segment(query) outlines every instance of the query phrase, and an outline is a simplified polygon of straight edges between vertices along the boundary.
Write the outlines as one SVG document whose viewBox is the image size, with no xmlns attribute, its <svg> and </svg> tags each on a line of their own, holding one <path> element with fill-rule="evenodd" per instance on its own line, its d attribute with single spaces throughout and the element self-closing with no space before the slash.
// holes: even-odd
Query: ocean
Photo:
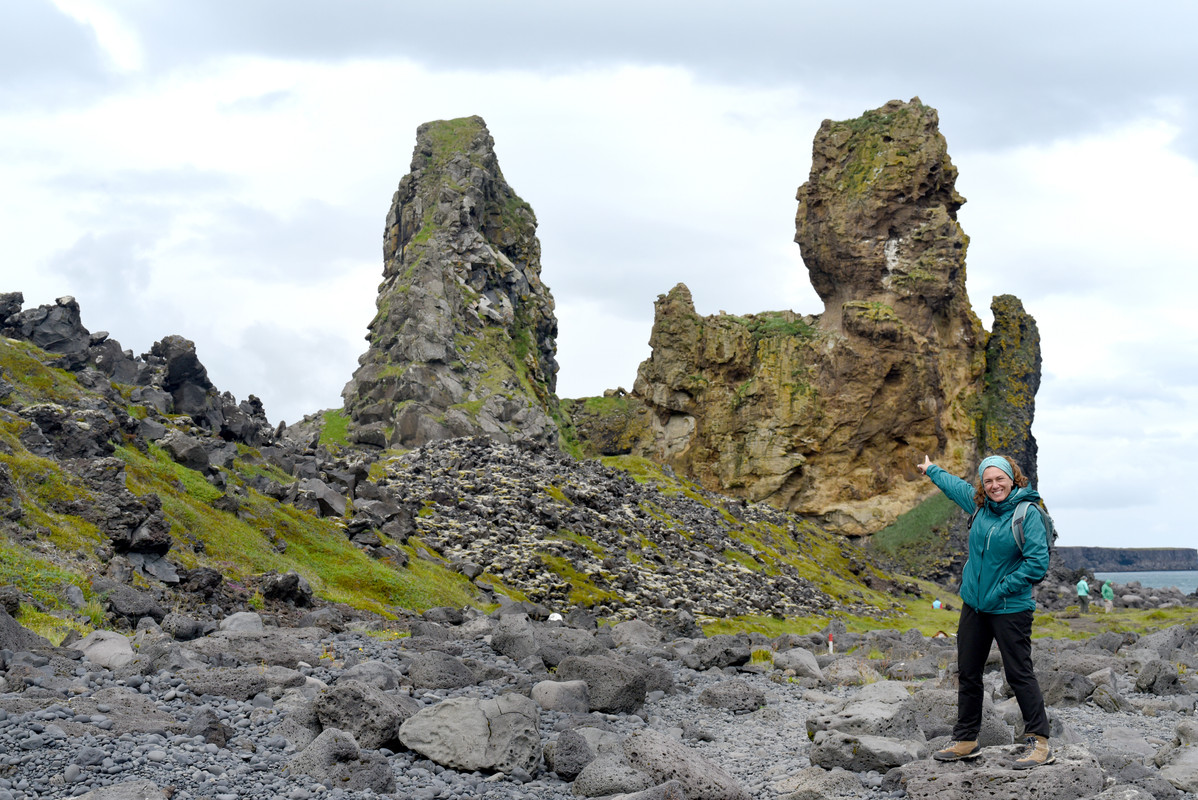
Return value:
<svg viewBox="0 0 1198 800">
<path fill-rule="evenodd" d="M 1094 572 L 1095 576 L 1098 580 L 1101 587 L 1101 581 L 1110 580 L 1115 584 L 1126 584 L 1137 580 L 1142 586 L 1158 588 L 1176 587 L 1184 593 L 1188 594 L 1198 590 L 1198 570 L 1174 570 L 1170 571 L 1101 572 Z M 1096 595 L 1096 591 L 1091 592 Z"/>
</svg>

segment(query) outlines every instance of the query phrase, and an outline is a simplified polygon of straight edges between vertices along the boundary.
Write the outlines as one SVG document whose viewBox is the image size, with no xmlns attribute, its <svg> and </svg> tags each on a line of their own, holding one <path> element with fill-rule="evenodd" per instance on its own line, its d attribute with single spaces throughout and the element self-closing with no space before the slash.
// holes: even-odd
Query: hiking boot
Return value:
<svg viewBox="0 0 1198 800">
<path fill-rule="evenodd" d="M 1054 763 L 1055 758 L 1049 745 L 1047 737 L 1036 735 L 1027 737 L 1025 741 L 1026 750 L 1022 756 L 1014 762 L 1013 768 L 1021 770 Z"/>
<path fill-rule="evenodd" d="M 939 761 L 947 762 L 977 758 L 981 754 L 977 741 L 972 741 L 950 741 L 946 747 L 934 753 L 933 758 Z"/>
</svg>

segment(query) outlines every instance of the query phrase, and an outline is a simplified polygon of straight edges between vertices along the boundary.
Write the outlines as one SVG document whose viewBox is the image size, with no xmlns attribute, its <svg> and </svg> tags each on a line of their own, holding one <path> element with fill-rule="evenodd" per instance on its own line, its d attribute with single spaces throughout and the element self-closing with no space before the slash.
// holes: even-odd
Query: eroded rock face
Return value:
<svg viewBox="0 0 1198 800">
<path fill-rule="evenodd" d="M 1040 338 L 1036 322 L 1024 309 L 1020 300 L 1011 294 L 994 297 L 991 306 L 994 317 L 994 326 L 987 345 L 983 418 L 980 451 L 984 453 L 1002 453 L 1014 460 L 1028 477 L 1033 486 L 1038 485 L 1036 464 L 1038 448 L 1031 430 L 1035 407 L 1035 395 L 1039 387 L 1041 376 Z"/>
<path fill-rule="evenodd" d="M 990 426 L 988 443 L 1032 465 L 1036 452 L 1030 434 L 1032 402 L 1039 380 L 1039 347 L 1034 323 L 1014 298 L 995 300 L 1004 333 L 994 353 L 1009 365 L 987 371 L 987 334 L 971 308 L 965 288 L 965 255 L 968 241 L 955 216 L 965 199 L 954 189 L 957 172 L 949 158 L 936 111 L 915 99 L 907 103 L 893 101 L 852 121 L 823 123 L 815 139 L 810 179 L 798 190 L 797 236 L 813 285 L 826 306 L 819 316 L 802 316 L 788 311 L 739 316 L 697 314 L 689 291 L 682 284 L 657 300 L 650 358 L 640 366 L 633 394 L 647 405 L 651 432 L 631 448 L 681 470 L 711 489 L 813 515 L 850 536 L 875 532 L 921 501 L 930 490 L 914 467 L 926 454 L 954 473 L 967 474 L 978 460 L 984 391 L 991 393 L 1000 423 Z M 1018 401 L 1010 404 L 1012 381 L 1019 381 Z"/>
<path fill-rule="evenodd" d="M 540 250 L 534 213 L 505 182 L 494 152 L 492 138 L 480 117 L 426 123 L 418 128 L 410 173 L 402 179 L 388 215 L 384 237 L 384 277 L 377 300 L 378 313 L 369 326 L 370 346 L 342 395 L 352 422 L 351 435 L 359 444 L 410 447 L 457 436 L 482 434 L 503 442 L 525 439 L 556 440 L 557 428 L 550 415 L 555 403 L 557 326 L 552 295 L 540 279 Z"/>
</svg>

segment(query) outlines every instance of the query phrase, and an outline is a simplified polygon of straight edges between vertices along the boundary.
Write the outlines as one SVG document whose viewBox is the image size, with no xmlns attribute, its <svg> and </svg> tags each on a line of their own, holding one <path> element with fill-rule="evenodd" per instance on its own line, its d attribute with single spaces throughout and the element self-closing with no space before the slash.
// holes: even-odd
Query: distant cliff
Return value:
<svg viewBox="0 0 1198 800">
<path fill-rule="evenodd" d="M 1112 548 L 1090 547 L 1058 547 L 1056 551 L 1063 565 L 1072 569 L 1086 568 L 1099 572 L 1179 570 L 1198 570 L 1198 550 L 1191 548 Z"/>
</svg>

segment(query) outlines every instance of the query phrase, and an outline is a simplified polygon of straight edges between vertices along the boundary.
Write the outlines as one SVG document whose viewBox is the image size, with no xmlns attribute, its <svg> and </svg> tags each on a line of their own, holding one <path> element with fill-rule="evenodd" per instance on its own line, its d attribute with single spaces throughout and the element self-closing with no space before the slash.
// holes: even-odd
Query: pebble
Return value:
<svg viewBox="0 0 1198 800">
<path fill-rule="evenodd" d="M 285 704 L 270 712 L 261 698 L 245 702 L 209 700 L 218 717 L 238 733 L 226 748 L 178 733 L 109 734 L 127 710 L 101 703 L 91 717 L 63 702 L 38 711 L 0 711 L 0 800 L 44 800 L 79 795 L 108 784 L 145 779 L 174 788 L 174 800 L 378 800 L 373 792 L 325 788 L 306 776 L 284 774 L 284 767 L 295 751 L 275 730 L 286 716 Z M 827 710 L 828 698 L 846 698 L 858 690 L 841 687 L 822 687 L 818 693 L 807 692 L 799 683 L 778 682 L 769 675 L 743 672 L 736 676 L 766 695 L 766 710 L 742 715 L 704 708 L 701 725 L 708 737 L 687 740 L 687 745 L 732 774 L 755 800 L 776 800 L 778 783 L 810 765 L 805 723 L 809 715 Z M 572 785 L 541 769 L 509 776 L 459 773 L 404 750 L 383 752 L 397 779 L 395 796 L 434 800 L 575 800 Z M 640 715 L 598 715 L 613 731 L 624 735 L 648 725 L 662 731 L 679 731 L 696 721 L 696 699 L 703 690 L 730 676 L 721 670 L 696 671 L 668 661 L 679 692 L 651 692 Z M 1130 728 L 1151 741 L 1169 742 L 1179 721 L 1193 716 L 1164 702 L 1155 715 L 1132 713 L 1112 715 L 1090 706 L 1052 709 L 1085 746 L 1100 746 L 1106 729 L 1112 725 Z M 171 680 L 150 679 L 141 681 L 157 709 L 185 723 L 198 709 L 199 697 L 176 691 Z M 395 645 L 350 632 L 327 640 L 328 647 L 360 652 L 360 658 L 400 664 Z M 454 641 L 462 657 L 517 672 L 530 682 L 535 678 L 494 653 L 485 641 Z M 412 693 L 422 697 L 491 696 L 517 688 L 508 680 L 463 689 Z M 87 694 L 118 687 L 118 681 L 107 670 L 90 670 L 83 677 Z M 542 712 L 541 739 L 549 743 L 571 721 L 566 714 Z M 864 799 L 883 800 L 882 774 L 862 775 Z M 307 670 L 311 677 L 333 684 L 341 670 L 323 662 Z M 63 729 L 81 722 L 86 735 L 67 734 Z M 0 693 L 0 704 L 22 695 Z"/>
</svg>

